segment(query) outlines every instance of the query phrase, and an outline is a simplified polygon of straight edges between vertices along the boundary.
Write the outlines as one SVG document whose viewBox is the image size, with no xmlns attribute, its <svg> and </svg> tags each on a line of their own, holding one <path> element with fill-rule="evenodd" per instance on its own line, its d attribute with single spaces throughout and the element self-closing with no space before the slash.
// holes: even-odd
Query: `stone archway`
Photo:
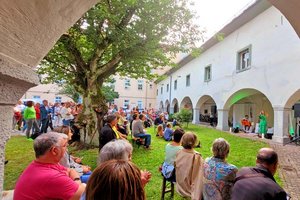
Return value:
<svg viewBox="0 0 300 200">
<path fill-rule="evenodd" d="M 217 107 L 215 102 L 213 98 L 209 95 L 204 95 L 199 98 L 199 99 L 194 110 L 194 112 L 198 112 L 196 117 L 198 117 L 200 123 L 209 124 L 212 126 L 216 126 L 217 122 Z"/>
<path fill-rule="evenodd" d="M 242 127 L 241 121 L 247 114 L 250 120 L 253 124 L 252 131 L 255 132 L 256 125 L 258 121 L 259 112 L 263 110 L 266 114 L 267 118 L 267 126 L 274 129 L 274 110 L 271 103 L 267 97 L 263 93 L 258 90 L 249 88 L 245 88 L 237 91 L 232 94 L 227 100 L 222 110 L 218 110 L 219 122 L 217 127 L 223 130 L 227 130 L 231 127 Z M 222 115 L 220 118 L 220 114 Z M 222 117 L 222 121 L 220 121 L 221 119 Z"/>
<path fill-rule="evenodd" d="M 192 116 L 192 119 L 194 122 L 194 114 L 193 105 L 191 100 L 190 97 L 186 96 L 187 97 L 184 97 L 180 104 L 180 110 L 182 109 L 186 109 L 191 110 L 193 118 Z"/>
<path fill-rule="evenodd" d="M 34 0 L 28 1 L 6 0 L 2 0 L 0 6 L 0 23 L 1 27 L 0 32 L 0 90 L 2 95 L 0 97 L 0 178 L 0 194 L 2 194 L 3 185 L 4 163 L 4 148 L 10 136 L 13 112 L 12 108 L 16 103 L 28 89 L 38 84 L 39 80 L 33 69 L 48 52 L 63 33 L 70 27 L 88 10 L 100 0 L 57 0 L 54 4 L 52 0 Z"/>
<path fill-rule="evenodd" d="M 296 137 L 300 136 L 300 89 L 299 89 L 293 93 L 288 99 L 285 104 L 283 110 L 284 118 L 282 119 L 286 119 L 283 124 L 283 128 L 285 133 L 288 133 L 291 135 L 295 135 L 295 137 Z M 289 136 L 286 134 L 287 138 Z"/>
<path fill-rule="evenodd" d="M 164 112 L 164 106 L 163 101 L 160 101 L 159 107 L 159 111 Z"/>
<path fill-rule="evenodd" d="M 166 100 L 165 102 L 165 106 L 164 106 L 166 110 L 165 111 L 169 113 L 170 113 L 170 104 L 169 100 Z"/>
<path fill-rule="evenodd" d="M 170 113 L 177 113 L 179 110 L 178 101 L 175 97 L 172 102 L 171 109 L 170 108 Z"/>
</svg>

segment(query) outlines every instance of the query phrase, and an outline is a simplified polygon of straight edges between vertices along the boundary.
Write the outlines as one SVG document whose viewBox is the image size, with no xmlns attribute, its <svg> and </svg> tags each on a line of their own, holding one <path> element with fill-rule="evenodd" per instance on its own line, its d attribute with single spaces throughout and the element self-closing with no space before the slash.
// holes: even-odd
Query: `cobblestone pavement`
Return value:
<svg viewBox="0 0 300 200">
<path fill-rule="evenodd" d="M 240 133 L 235 135 L 255 140 L 257 140 L 264 141 L 270 144 L 271 147 L 278 153 L 279 159 L 279 175 L 283 183 L 283 187 L 288 194 L 292 197 L 292 200 L 300 200 L 300 146 L 297 146 L 293 144 L 289 144 L 284 146 L 281 144 L 273 142 L 270 140 L 258 138 L 257 136 L 253 134 L 248 134 Z"/>
</svg>

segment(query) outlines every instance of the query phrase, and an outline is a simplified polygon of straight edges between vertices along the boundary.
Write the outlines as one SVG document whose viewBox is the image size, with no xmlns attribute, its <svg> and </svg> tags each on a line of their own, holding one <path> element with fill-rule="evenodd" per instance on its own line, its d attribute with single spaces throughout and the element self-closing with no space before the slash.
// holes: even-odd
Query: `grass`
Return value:
<svg viewBox="0 0 300 200">
<path fill-rule="evenodd" d="M 189 125 L 189 128 L 183 128 L 187 131 L 192 131 L 196 133 L 201 142 L 201 148 L 196 148 L 197 151 L 201 153 L 203 158 L 210 157 L 211 153 L 210 149 L 214 139 L 221 137 L 225 138 L 231 145 L 231 150 L 228 158 L 228 162 L 234 164 L 239 168 L 245 166 L 254 166 L 257 152 L 260 148 L 268 146 L 266 143 L 238 137 L 224 132 L 209 128 L 201 127 L 194 125 Z M 159 199 L 161 191 L 162 178 L 158 170 L 158 168 L 162 163 L 164 159 L 164 148 L 167 143 L 161 138 L 156 138 L 154 131 L 152 127 L 147 130 L 152 136 L 152 150 L 147 150 L 134 146 L 133 157 L 133 162 L 138 165 L 140 169 L 146 169 L 152 173 L 152 178 L 146 187 L 147 199 Z M 32 147 L 32 141 L 27 141 L 23 136 L 15 136 L 9 140 L 6 146 L 6 158 L 10 162 L 5 166 L 4 187 L 5 190 L 14 188 L 17 179 L 22 172 L 26 167 L 34 158 L 34 153 Z M 71 149 L 70 152 L 77 156 L 82 157 L 83 163 L 91 166 L 93 170 L 96 166 L 96 162 L 98 153 L 98 149 L 94 149 L 75 151 Z M 275 178 L 280 185 L 282 184 L 277 174 Z M 176 194 L 174 199 L 183 199 L 178 195 Z M 170 196 L 166 193 L 166 197 Z"/>
</svg>

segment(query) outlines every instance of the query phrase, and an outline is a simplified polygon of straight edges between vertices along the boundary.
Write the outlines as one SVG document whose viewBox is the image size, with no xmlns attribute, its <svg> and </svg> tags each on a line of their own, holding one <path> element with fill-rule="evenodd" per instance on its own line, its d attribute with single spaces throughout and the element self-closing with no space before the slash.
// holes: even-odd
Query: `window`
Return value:
<svg viewBox="0 0 300 200">
<path fill-rule="evenodd" d="M 186 86 L 189 87 L 190 85 L 190 75 L 187 75 L 186 78 Z"/>
<path fill-rule="evenodd" d="M 127 89 L 130 87 L 130 79 L 125 79 L 124 82 L 124 88 Z"/>
<path fill-rule="evenodd" d="M 169 84 L 167 84 L 166 89 L 167 92 L 169 92 Z"/>
<path fill-rule="evenodd" d="M 161 87 L 161 94 L 163 94 L 163 87 Z"/>
<path fill-rule="evenodd" d="M 211 65 L 210 65 L 206 67 L 205 68 L 204 81 L 207 82 L 211 80 Z"/>
<path fill-rule="evenodd" d="M 175 80 L 174 83 L 174 90 L 177 90 L 177 80 Z"/>
<path fill-rule="evenodd" d="M 137 103 L 137 105 L 139 109 L 143 109 L 143 101 L 142 100 L 138 100 Z"/>
<path fill-rule="evenodd" d="M 126 100 L 125 98 L 123 106 L 124 108 L 128 108 L 129 104 L 129 100 Z"/>
<path fill-rule="evenodd" d="M 33 99 L 37 99 L 36 100 L 40 99 L 40 96 L 33 96 Z"/>
<path fill-rule="evenodd" d="M 55 102 L 57 103 L 61 103 L 62 101 L 62 97 L 58 96 L 55 97 Z"/>
<path fill-rule="evenodd" d="M 143 90 L 143 80 L 138 80 L 138 90 Z"/>
<path fill-rule="evenodd" d="M 237 57 L 237 71 L 240 72 L 238 71 L 243 71 L 249 69 L 251 65 L 251 46 L 249 46 L 245 48 L 238 52 Z"/>
<path fill-rule="evenodd" d="M 149 85 L 150 90 L 151 89 L 153 88 L 153 84 L 151 82 Z"/>
</svg>

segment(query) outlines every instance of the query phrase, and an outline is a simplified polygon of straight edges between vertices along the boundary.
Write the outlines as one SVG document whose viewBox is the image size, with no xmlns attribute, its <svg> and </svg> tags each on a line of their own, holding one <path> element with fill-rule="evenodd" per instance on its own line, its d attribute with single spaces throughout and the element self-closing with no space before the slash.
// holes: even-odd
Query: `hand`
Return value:
<svg viewBox="0 0 300 200">
<path fill-rule="evenodd" d="M 146 184 L 150 181 L 152 174 L 150 172 L 145 170 L 141 170 L 141 180 L 144 187 L 145 187 Z"/>
<path fill-rule="evenodd" d="M 91 167 L 83 165 L 82 168 L 83 169 L 83 173 L 87 173 L 87 172 L 91 171 Z"/>
<path fill-rule="evenodd" d="M 82 162 L 81 158 L 77 157 L 75 157 L 73 158 L 76 163 L 80 164 Z"/>
<path fill-rule="evenodd" d="M 68 167 L 68 175 L 73 181 L 75 177 L 76 178 L 80 177 L 78 173 L 73 169 L 69 169 Z"/>
</svg>

